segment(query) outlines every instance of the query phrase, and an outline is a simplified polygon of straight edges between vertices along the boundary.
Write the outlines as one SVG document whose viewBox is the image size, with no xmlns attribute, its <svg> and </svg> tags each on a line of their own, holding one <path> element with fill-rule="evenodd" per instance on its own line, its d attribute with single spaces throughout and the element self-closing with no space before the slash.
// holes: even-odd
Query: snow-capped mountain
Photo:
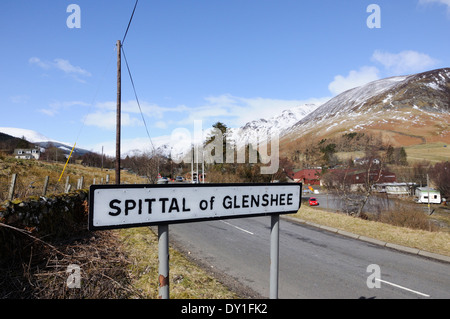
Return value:
<svg viewBox="0 0 450 319">
<path fill-rule="evenodd" d="M 47 142 L 52 141 L 54 141 L 49 138 L 35 131 L 27 129 L 18 128 L 4 127 L 0 127 L 0 132 L 4 133 L 17 138 L 21 138 L 23 137 L 28 141 L 32 143 Z"/>
<path fill-rule="evenodd" d="M 440 141 L 450 142 L 450 67 L 411 75 L 394 77 L 378 80 L 342 93 L 321 106 L 306 116 L 286 131 L 287 138 L 292 141 L 301 137 L 324 138 L 337 134 L 367 130 L 383 134 L 393 144 L 416 144 L 425 142 Z"/>
<path fill-rule="evenodd" d="M 307 115 L 317 109 L 318 105 L 312 104 L 304 104 L 291 109 L 284 110 L 280 115 L 267 119 L 261 119 L 252 121 L 247 123 L 243 126 L 238 128 L 231 128 L 227 136 L 228 141 L 238 146 L 242 146 L 248 143 L 257 143 L 259 138 L 259 142 L 268 138 L 273 134 L 281 135 L 288 129 Z"/>
</svg>

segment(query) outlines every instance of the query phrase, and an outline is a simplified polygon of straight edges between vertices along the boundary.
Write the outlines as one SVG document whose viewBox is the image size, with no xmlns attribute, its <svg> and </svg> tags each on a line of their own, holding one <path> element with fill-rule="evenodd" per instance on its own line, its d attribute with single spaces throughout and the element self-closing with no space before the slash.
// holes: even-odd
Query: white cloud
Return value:
<svg viewBox="0 0 450 319">
<path fill-rule="evenodd" d="M 450 0 L 420 0 L 419 3 L 424 5 L 426 4 L 430 4 L 435 3 L 442 4 L 447 6 L 447 11 L 450 15 Z"/>
<path fill-rule="evenodd" d="M 28 102 L 29 100 L 29 96 L 27 95 L 15 95 L 17 96 L 12 96 L 10 97 L 10 101 L 15 104 L 24 104 Z"/>
<path fill-rule="evenodd" d="M 339 75 L 335 76 L 334 81 L 330 83 L 328 88 L 333 94 L 337 95 L 350 89 L 361 86 L 368 83 L 379 79 L 379 70 L 375 67 L 363 66 L 358 71 L 354 70 L 350 71 L 348 75 L 346 76 Z"/>
<path fill-rule="evenodd" d="M 181 125 L 187 125 L 191 124 L 196 120 L 200 120 L 208 122 L 222 121 L 230 127 L 238 127 L 244 125 L 248 122 L 262 118 L 266 119 L 278 115 L 283 111 L 288 109 L 306 104 L 315 104 L 319 106 L 329 100 L 329 97 L 323 98 L 313 98 L 306 100 L 286 100 L 263 98 L 262 97 L 248 98 L 233 96 L 229 94 L 224 94 L 219 96 L 212 96 L 205 98 L 205 104 L 199 107 L 194 107 L 187 112 L 188 116 L 177 123 Z"/>
<path fill-rule="evenodd" d="M 148 103 L 144 101 L 140 101 L 140 110 L 139 106 L 135 100 L 121 101 L 121 121 L 123 126 L 134 126 L 143 125 L 141 110 L 144 117 L 159 120 L 157 121 L 150 121 L 146 120 L 146 124 L 150 126 L 154 126 L 161 129 L 169 127 L 167 125 L 174 122 L 172 120 L 168 121 L 165 120 L 167 113 L 176 113 L 185 112 L 189 110 L 186 106 L 182 105 L 172 108 L 159 106 L 159 105 Z M 96 111 L 87 115 L 84 119 L 85 124 L 89 126 L 96 126 L 105 129 L 111 130 L 115 129 L 116 123 L 116 119 L 117 101 L 107 101 L 105 102 L 100 102 L 95 105 Z"/>
<path fill-rule="evenodd" d="M 394 75 L 404 75 L 408 73 L 414 73 L 418 72 L 425 71 L 434 66 L 439 62 L 426 54 L 415 51 L 408 50 L 397 53 L 393 53 L 385 52 L 377 50 L 373 53 L 372 60 L 381 64 L 390 72 Z"/>
<path fill-rule="evenodd" d="M 29 59 L 29 63 L 31 64 L 35 64 L 40 67 L 44 69 L 49 69 L 51 67 L 49 63 L 46 63 L 42 61 L 38 58 L 37 57 L 33 57 Z"/>
<path fill-rule="evenodd" d="M 89 104 L 81 101 L 65 101 L 63 102 L 57 101 L 50 103 L 48 107 L 44 109 L 40 109 L 39 112 L 50 116 L 54 116 L 59 113 L 60 109 L 66 109 L 70 107 L 77 106 L 89 106 Z"/>
<path fill-rule="evenodd" d="M 172 143 L 171 136 L 169 135 L 167 136 L 161 136 L 152 138 L 151 140 L 147 137 L 140 137 L 134 138 L 122 139 L 121 144 L 121 156 L 123 157 L 127 155 L 149 153 L 153 152 L 153 147 L 157 148 L 163 145 Z M 116 144 L 115 140 L 102 141 L 103 142 L 90 145 L 86 147 L 87 149 L 100 150 L 103 148 L 104 154 L 111 156 L 115 156 L 116 148 Z"/>
<path fill-rule="evenodd" d="M 96 126 L 108 130 L 114 130 L 116 127 L 116 112 L 112 111 L 110 112 L 106 112 L 96 111 L 98 112 L 88 114 L 84 119 L 85 124 L 89 126 Z M 128 113 L 121 113 L 121 126 L 125 127 L 130 126 L 137 126 L 142 124 L 142 121 L 132 116 Z"/>
<path fill-rule="evenodd" d="M 58 69 L 66 73 L 71 74 L 76 74 L 86 76 L 92 76 L 90 75 L 92 74 L 78 66 L 73 66 L 68 60 L 60 59 L 55 59 L 53 65 Z"/>
<path fill-rule="evenodd" d="M 53 62 L 43 61 L 36 57 L 32 57 L 27 61 L 31 64 L 36 65 L 45 70 L 56 69 L 62 71 L 66 74 L 70 76 L 79 82 L 84 83 L 86 82 L 78 76 L 90 77 L 91 73 L 86 70 L 81 68 L 82 67 L 72 65 L 68 60 L 58 58 L 53 60 Z"/>
</svg>

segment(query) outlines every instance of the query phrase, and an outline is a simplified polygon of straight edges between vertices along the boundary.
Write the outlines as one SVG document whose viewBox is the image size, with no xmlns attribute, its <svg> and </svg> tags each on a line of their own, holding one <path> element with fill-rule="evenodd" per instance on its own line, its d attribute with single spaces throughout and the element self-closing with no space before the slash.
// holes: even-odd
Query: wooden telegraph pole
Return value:
<svg viewBox="0 0 450 319">
<path fill-rule="evenodd" d="M 117 42 L 117 104 L 116 127 L 116 159 L 115 176 L 116 184 L 120 186 L 120 168 L 121 164 L 120 160 L 121 152 L 120 148 L 121 130 L 121 43 L 119 39 Z"/>
</svg>

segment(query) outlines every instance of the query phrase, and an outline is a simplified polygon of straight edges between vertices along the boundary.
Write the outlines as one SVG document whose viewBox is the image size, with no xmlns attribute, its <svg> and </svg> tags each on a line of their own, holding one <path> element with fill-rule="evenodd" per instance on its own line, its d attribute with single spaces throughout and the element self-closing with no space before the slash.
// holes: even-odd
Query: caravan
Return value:
<svg viewBox="0 0 450 319">
<path fill-rule="evenodd" d="M 429 204 L 427 203 L 434 204 L 440 204 L 441 202 L 441 195 L 439 191 L 428 187 L 420 187 L 418 188 L 417 188 L 415 193 L 416 197 L 416 202 L 418 203 L 422 203 Z"/>
</svg>

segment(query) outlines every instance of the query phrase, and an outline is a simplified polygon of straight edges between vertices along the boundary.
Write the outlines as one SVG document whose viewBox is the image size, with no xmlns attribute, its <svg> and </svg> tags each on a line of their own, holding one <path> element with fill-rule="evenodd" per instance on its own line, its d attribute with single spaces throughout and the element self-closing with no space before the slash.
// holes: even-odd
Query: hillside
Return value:
<svg viewBox="0 0 450 319">
<path fill-rule="evenodd" d="M 12 138 L 21 139 L 23 138 L 27 141 L 42 148 L 46 149 L 52 147 L 56 147 L 61 150 L 66 154 L 69 154 L 73 146 L 67 143 L 62 142 L 49 138 L 38 132 L 32 130 L 20 128 L 0 127 L 0 134 L 3 135 L 5 139 Z M 90 151 L 77 147 L 73 151 L 74 155 L 83 155 L 90 152 Z"/>
<path fill-rule="evenodd" d="M 439 142 L 450 143 L 450 67 L 412 75 L 393 77 L 372 82 L 366 85 L 349 90 L 335 97 L 312 112 L 284 132 L 284 142 L 287 143 L 306 138 L 325 138 L 346 133 L 366 131 L 378 134 L 381 132 L 385 142 L 395 146 L 405 146 Z"/>
</svg>

